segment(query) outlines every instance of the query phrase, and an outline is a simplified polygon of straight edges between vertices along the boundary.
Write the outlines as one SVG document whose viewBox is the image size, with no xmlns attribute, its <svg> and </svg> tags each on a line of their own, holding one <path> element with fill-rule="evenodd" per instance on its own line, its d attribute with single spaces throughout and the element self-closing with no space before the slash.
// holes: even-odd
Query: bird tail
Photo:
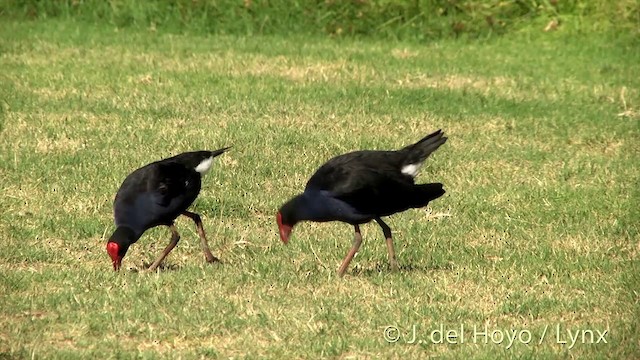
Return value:
<svg viewBox="0 0 640 360">
<path fill-rule="evenodd" d="M 428 135 L 416 143 L 401 149 L 401 151 L 406 153 L 406 157 L 403 164 L 407 165 L 412 164 L 420 164 L 432 153 L 448 140 L 447 139 L 441 129 Z"/>
<path fill-rule="evenodd" d="M 231 146 L 227 147 L 225 147 L 217 150 L 211 151 L 211 156 L 215 158 L 216 157 L 222 154 L 227 151 L 227 150 L 231 148 Z"/>
<path fill-rule="evenodd" d="M 430 202 L 444 195 L 446 192 L 443 188 L 443 183 L 430 183 L 428 184 L 422 184 L 414 186 L 415 192 L 414 198 L 416 203 L 411 207 L 417 208 L 424 207 Z"/>
</svg>

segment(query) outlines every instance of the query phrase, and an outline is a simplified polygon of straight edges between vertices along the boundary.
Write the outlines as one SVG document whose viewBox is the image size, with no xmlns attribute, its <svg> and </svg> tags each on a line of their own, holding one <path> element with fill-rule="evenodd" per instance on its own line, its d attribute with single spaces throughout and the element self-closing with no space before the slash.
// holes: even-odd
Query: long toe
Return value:
<svg viewBox="0 0 640 360">
<path fill-rule="evenodd" d="M 399 267 L 397 261 L 395 259 L 390 262 L 390 267 L 392 272 L 397 272 L 399 271 Z"/>
</svg>

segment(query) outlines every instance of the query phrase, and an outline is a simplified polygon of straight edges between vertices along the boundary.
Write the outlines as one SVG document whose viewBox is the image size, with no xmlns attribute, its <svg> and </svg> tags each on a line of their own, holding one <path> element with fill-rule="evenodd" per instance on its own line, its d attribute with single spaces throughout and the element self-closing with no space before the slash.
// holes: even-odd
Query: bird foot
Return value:
<svg viewBox="0 0 640 360">
<path fill-rule="evenodd" d="M 151 273 L 155 273 L 159 271 L 161 272 L 178 270 L 180 268 L 178 265 L 174 264 L 167 264 L 163 262 L 162 263 L 156 264 L 152 264 L 148 266 L 144 263 L 143 269 L 139 270 L 142 272 Z"/>
<path fill-rule="evenodd" d="M 212 255 L 210 256 L 206 256 L 206 262 L 209 263 L 221 262 L 220 259 Z"/>
<path fill-rule="evenodd" d="M 397 272 L 399 271 L 399 267 L 397 261 L 392 261 L 390 264 L 391 271 L 393 272 Z"/>
</svg>

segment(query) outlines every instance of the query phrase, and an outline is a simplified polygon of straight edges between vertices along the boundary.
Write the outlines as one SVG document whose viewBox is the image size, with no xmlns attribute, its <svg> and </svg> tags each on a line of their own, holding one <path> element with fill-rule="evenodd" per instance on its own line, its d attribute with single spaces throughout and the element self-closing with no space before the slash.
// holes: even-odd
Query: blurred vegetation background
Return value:
<svg viewBox="0 0 640 360">
<path fill-rule="evenodd" d="M 578 32 L 617 32 L 637 38 L 640 34 L 640 0 L 384 0 L 151 0 L 147 1 L 129 0 L 0 0 L 0 17 L 19 19 L 70 18 L 93 22 L 107 22 L 119 27 L 137 27 L 169 31 L 243 35 L 272 34 L 297 34 L 368 37 L 421 41 L 450 37 L 482 38 L 518 31 L 551 31 L 560 27 Z"/>
</svg>

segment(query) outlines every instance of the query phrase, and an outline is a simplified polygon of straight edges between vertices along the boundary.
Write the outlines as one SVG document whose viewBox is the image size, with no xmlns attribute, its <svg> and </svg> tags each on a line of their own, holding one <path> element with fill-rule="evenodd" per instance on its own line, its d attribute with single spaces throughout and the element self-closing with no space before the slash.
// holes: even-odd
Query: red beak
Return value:
<svg viewBox="0 0 640 360">
<path fill-rule="evenodd" d="M 108 242 L 106 247 L 107 251 L 111 258 L 113 263 L 114 271 L 118 271 L 120 269 L 121 265 L 122 258 L 119 254 L 119 246 L 117 243 L 113 242 Z"/>
<path fill-rule="evenodd" d="M 281 239 L 286 245 L 288 243 L 290 234 L 292 230 L 292 227 L 287 225 L 282 225 L 279 230 Z"/>
<path fill-rule="evenodd" d="M 277 217 L 277 222 L 279 229 L 280 237 L 284 244 L 288 243 L 289 239 L 293 226 L 287 225 L 282 223 L 282 216 L 280 212 L 278 212 Z"/>
</svg>

